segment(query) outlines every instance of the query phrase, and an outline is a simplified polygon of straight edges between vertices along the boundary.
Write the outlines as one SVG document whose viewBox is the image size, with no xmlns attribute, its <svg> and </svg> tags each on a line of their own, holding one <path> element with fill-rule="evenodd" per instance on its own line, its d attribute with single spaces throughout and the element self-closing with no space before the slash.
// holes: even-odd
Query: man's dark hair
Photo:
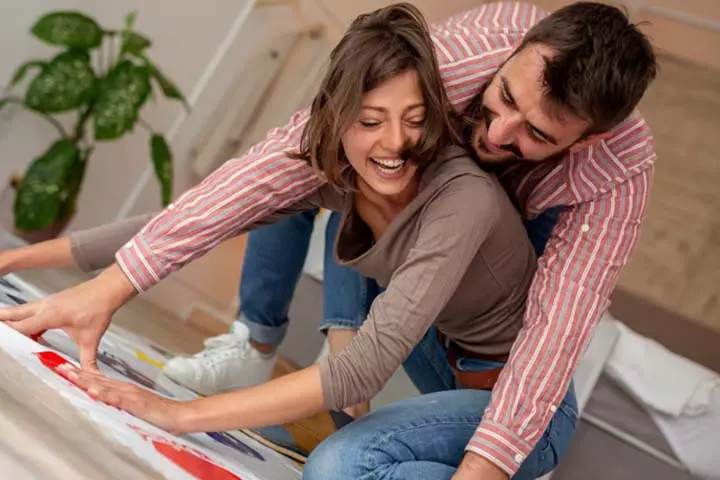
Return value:
<svg viewBox="0 0 720 480">
<path fill-rule="evenodd" d="M 578 2 L 557 10 L 539 22 L 529 30 L 517 52 L 530 45 L 539 44 L 550 47 L 556 52 L 554 56 L 547 58 L 543 81 L 549 108 L 566 109 L 590 123 L 588 134 L 606 132 L 624 120 L 637 105 L 657 72 L 656 58 L 649 40 L 627 17 L 620 9 L 605 4 L 589 2 Z"/>
</svg>

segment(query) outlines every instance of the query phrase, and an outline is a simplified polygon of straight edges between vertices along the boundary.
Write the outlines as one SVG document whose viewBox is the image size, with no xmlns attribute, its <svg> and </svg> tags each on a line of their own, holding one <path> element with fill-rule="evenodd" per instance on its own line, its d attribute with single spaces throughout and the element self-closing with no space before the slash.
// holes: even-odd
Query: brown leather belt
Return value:
<svg viewBox="0 0 720 480">
<path fill-rule="evenodd" d="M 502 367 L 481 371 L 462 371 L 457 368 L 457 361 L 459 357 L 473 358 L 478 359 L 495 362 L 506 362 L 509 355 L 484 355 L 469 351 L 459 346 L 451 341 L 447 341 L 445 337 L 438 331 L 438 336 L 441 343 L 446 346 L 447 353 L 447 357 L 454 374 L 460 383 L 466 388 L 486 390 L 492 390 L 502 371 Z"/>
</svg>

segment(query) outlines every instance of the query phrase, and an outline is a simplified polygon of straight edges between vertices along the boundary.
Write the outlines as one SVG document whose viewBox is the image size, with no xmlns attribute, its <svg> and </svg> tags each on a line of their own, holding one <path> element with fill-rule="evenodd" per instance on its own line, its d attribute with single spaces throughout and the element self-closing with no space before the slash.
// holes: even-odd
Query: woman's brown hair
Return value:
<svg viewBox="0 0 720 480">
<path fill-rule="evenodd" d="M 457 140 L 451 106 L 445 92 L 427 23 L 419 10 L 409 3 L 397 3 L 356 18 L 330 56 L 330 65 L 311 107 L 310 117 L 302 136 L 299 152 L 290 153 L 291 157 L 305 160 L 332 185 L 341 190 L 355 189 L 355 173 L 346 158 L 342 147 L 341 138 L 357 119 L 361 108 L 363 94 L 376 88 L 399 74 L 409 71 L 415 71 L 423 93 L 426 109 L 426 115 L 421 138 L 417 144 L 404 149 L 402 156 L 423 168 L 431 162 L 442 148 Z"/>
</svg>

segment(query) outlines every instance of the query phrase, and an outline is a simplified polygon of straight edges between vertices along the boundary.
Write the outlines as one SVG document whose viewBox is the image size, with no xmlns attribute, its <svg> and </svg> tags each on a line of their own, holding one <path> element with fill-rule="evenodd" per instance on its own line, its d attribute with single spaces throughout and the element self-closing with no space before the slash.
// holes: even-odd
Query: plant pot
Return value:
<svg viewBox="0 0 720 480">
<path fill-rule="evenodd" d="M 14 229 L 14 235 L 31 244 L 38 243 L 56 238 L 63 232 L 73 217 L 72 215 L 61 221 L 57 222 L 50 226 L 42 229 L 26 231 L 24 230 Z"/>
</svg>

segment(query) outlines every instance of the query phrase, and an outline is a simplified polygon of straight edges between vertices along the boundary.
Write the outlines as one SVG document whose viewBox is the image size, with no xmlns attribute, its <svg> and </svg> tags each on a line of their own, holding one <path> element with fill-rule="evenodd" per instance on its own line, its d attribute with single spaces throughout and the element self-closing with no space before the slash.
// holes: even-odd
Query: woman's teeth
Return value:
<svg viewBox="0 0 720 480">
<path fill-rule="evenodd" d="M 377 166 L 380 171 L 386 174 L 392 174 L 400 170 L 405 164 L 405 160 L 399 159 L 377 159 L 373 158 L 372 160 Z"/>
</svg>

